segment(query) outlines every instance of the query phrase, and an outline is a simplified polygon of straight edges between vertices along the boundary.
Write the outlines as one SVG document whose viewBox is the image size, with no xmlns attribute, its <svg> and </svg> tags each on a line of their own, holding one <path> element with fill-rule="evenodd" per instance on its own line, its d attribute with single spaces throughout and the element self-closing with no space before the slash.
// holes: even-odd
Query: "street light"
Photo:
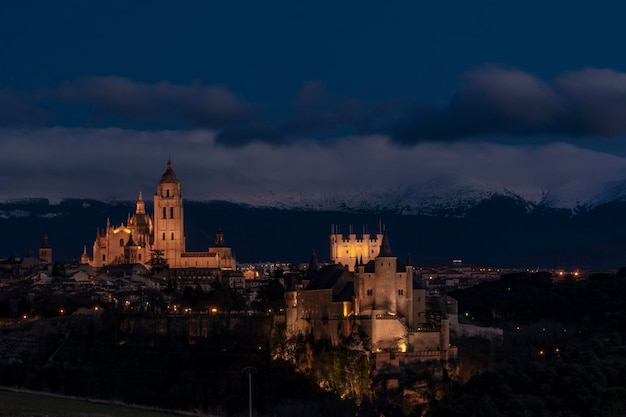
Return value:
<svg viewBox="0 0 626 417">
<path fill-rule="evenodd" d="M 249 417 L 252 417 L 252 387 L 251 389 L 252 383 L 252 374 L 256 372 L 258 370 L 254 367 L 250 366 L 242 368 L 242 373 L 246 373 L 248 375 L 249 383 Z"/>
</svg>

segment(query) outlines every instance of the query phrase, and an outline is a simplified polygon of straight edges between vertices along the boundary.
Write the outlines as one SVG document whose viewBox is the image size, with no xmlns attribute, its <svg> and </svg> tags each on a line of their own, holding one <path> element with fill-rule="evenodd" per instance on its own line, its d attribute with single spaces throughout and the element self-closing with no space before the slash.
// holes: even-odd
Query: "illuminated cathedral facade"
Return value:
<svg viewBox="0 0 626 417">
<path fill-rule="evenodd" d="M 231 248 L 226 247 L 222 231 L 218 230 L 214 245 L 205 252 L 187 252 L 185 245 L 183 197 L 181 183 L 174 172 L 171 161 L 167 161 L 166 170 L 159 181 L 154 198 L 153 217 L 146 212 L 145 204 L 141 192 L 137 201 L 134 215 L 129 214 L 126 222 L 114 227 L 108 218 L 105 230 L 98 230 L 93 246 L 93 256 L 89 257 L 85 248 L 80 261 L 97 268 L 111 265 L 129 263 L 138 263 L 148 266 L 151 258 L 158 251 L 171 268 L 215 268 L 227 270 L 236 270 L 236 260 Z"/>
</svg>

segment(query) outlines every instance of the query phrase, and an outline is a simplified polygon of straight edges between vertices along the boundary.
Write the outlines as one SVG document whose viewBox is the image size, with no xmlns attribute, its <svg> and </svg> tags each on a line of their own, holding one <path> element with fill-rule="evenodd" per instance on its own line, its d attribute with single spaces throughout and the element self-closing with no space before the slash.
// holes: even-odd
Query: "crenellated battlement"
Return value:
<svg viewBox="0 0 626 417">
<path fill-rule="evenodd" d="M 358 235 L 354 233 L 352 225 L 349 226 L 349 234 L 342 233 L 339 225 L 331 225 L 330 244 L 330 256 L 331 262 L 345 265 L 353 272 L 355 263 L 367 263 L 375 258 L 380 252 L 380 247 L 382 240 L 382 232 L 378 234 L 370 234 L 366 225 L 362 226 L 362 233 Z"/>
</svg>

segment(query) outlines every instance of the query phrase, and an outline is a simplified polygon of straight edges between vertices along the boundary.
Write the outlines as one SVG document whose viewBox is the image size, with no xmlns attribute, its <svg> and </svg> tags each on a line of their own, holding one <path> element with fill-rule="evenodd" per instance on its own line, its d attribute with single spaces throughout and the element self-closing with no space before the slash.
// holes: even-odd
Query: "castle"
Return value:
<svg viewBox="0 0 626 417">
<path fill-rule="evenodd" d="M 230 247 L 226 247 L 222 231 L 218 230 L 214 245 L 205 252 L 187 252 L 185 245 L 183 197 L 181 183 L 172 168 L 172 162 L 168 160 L 165 171 L 161 177 L 154 198 L 153 217 L 146 213 L 145 203 L 141 191 L 137 200 L 134 215 L 128 215 L 126 224 L 113 226 L 108 218 L 104 231 L 98 230 L 93 246 L 93 257 L 89 257 L 85 247 L 80 261 L 97 268 L 107 265 L 129 263 L 127 264 L 139 263 L 147 266 L 155 251 L 159 251 L 171 268 L 216 268 L 226 270 L 236 270 L 236 259 Z"/>
<path fill-rule="evenodd" d="M 312 334 L 315 339 L 327 339 L 334 345 L 356 338 L 367 341 L 362 345 L 379 356 L 378 363 L 405 362 L 420 360 L 445 360 L 456 355 L 456 348 L 450 346 L 450 326 L 442 300 L 429 299 L 425 290 L 415 283 L 413 266 L 402 264 L 392 253 L 386 231 L 371 239 L 369 235 L 357 238 L 351 234 L 345 237 L 332 230 L 330 239 L 332 264 L 320 267 L 314 253 L 305 276 L 301 282 L 292 282 L 286 292 L 286 330 L 289 337 L 301 334 Z M 383 355 L 389 355 L 386 361 Z"/>
</svg>

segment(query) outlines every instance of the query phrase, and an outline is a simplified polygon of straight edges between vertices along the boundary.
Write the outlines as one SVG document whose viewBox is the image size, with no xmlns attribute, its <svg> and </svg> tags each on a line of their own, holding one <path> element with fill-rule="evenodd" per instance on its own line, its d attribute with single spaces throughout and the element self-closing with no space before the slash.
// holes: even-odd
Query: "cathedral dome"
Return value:
<svg viewBox="0 0 626 417">
<path fill-rule="evenodd" d="M 165 173 L 162 176 L 160 182 L 161 183 L 178 183 L 180 182 L 177 177 L 172 168 L 172 164 L 170 159 L 169 161 L 168 159 L 167 166 Z"/>
</svg>

